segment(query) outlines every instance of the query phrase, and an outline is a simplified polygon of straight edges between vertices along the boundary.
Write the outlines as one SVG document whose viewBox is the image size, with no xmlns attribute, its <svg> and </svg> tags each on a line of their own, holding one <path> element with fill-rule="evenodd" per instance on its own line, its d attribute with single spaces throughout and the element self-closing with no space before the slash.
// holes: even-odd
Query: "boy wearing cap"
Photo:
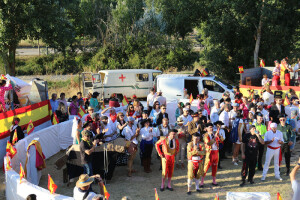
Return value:
<svg viewBox="0 0 300 200">
<path fill-rule="evenodd" d="M 103 181 L 99 174 L 92 176 L 87 175 L 89 174 L 82 174 L 81 176 L 80 174 L 78 181 L 77 181 L 73 191 L 73 198 L 76 200 L 84 200 L 82 199 L 90 200 L 97 196 L 99 196 L 92 190 L 91 185 L 96 179 L 100 188 L 100 191 L 102 198 L 104 194 L 103 185 Z"/>
<path fill-rule="evenodd" d="M 262 138 L 263 140 L 266 132 L 267 132 L 267 128 L 265 124 L 263 122 L 263 117 L 262 113 L 257 113 L 256 116 L 256 122 L 254 124 L 256 129 Z M 261 171 L 263 170 L 262 163 L 262 159 L 264 152 L 264 150 L 265 146 L 261 144 L 263 143 L 258 143 L 258 170 Z"/>
<path fill-rule="evenodd" d="M 95 147 L 99 141 L 100 140 L 96 140 L 92 141 L 90 134 L 87 130 L 83 130 L 81 134 L 82 134 L 82 139 L 80 143 L 80 152 L 82 164 L 83 164 L 84 172 L 85 173 L 91 176 L 93 174 L 92 169 L 92 154 L 95 150 Z"/>
<path fill-rule="evenodd" d="M 292 127 L 288 124 L 286 122 L 286 116 L 284 115 L 280 115 L 279 118 L 280 123 L 279 124 L 277 127 L 277 130 L 282 132 L 283 136 L 283 142 L 284 142 L 281 146 L 281 150 L 282 154 L 284 154 L 287 171 L 286 172 L 286 176 L 288 176 L 290 172 L 290 158 L 291 156 L 290 147 L 293 143 L 292 138 Z"/>
<path fill-rule="evenodd" d="M 173 191 L 173 189 L 171 185 L 171 181 L 174 169 L 175 157 L 178 154 L 179 150 L 179 142 L 177 138 L 176 140 L 176 133 L 179 132 L 175 129 L 172 129 L 167 137 L 164 138 L 159 140 L 155 145 L 157 151 L 162 161 L 162 182 L 160 190 L 164 192 L 164 186 L 166 177 L 168 177 L 168 182 L 167 189 L 171 191 Z"/>
<path fill-rule="evenodd" d="M 248 173 L 249 171 L 248 179 L 248 183 L 249 181 L 252 185 L 254 183 L 253 178 L 255 174 L 255 169 L 257 161 L 257 154 L 259 146 L 259 143 L 263 145 L 264 141 L 256 130 L 255 126 L 251 125 L 249 128 L 251 133 L 247 133 L 243 135 L 242 144 L 242 149 L 241 147 L 242 153 L 243 165 L 241 173 L 242 177 L 242 182 L 240 185 L 241 187 L 245 185 L 246 179 Z"/>
<path fill-rule="evenodd" d="M 195 182 L 196 192 L 200 192 L 199 186 L 200 180 L 200 176 L 203 176 L 204 173 L 203 158 L 206 153 L 204 148 L 204 144 L 200 143 L 201 135 L 197 133 L 193 135 L 192 140 L 192 141 L 188 143 L 187 148 L 188 168 L 188 181 L 187 179 L 188 185 L 188 190 L 187 194 L 190 195 L 191 193 L 191 189 L 193 178 Z"/>
<path fill-rule="evenodd" d="M 94 114 L 94 108 L 93 108 L 89 106 L 88 109 L 88 114 L 85 118 L 85 122 L 90 121 L 92 121 L 92 117 L 91 116 L 93 112 Z"/>
<path fill-rule="evenodd" d="M 187 129 L 187 127 L 183 125 L 183 119 L 180 117 L 178 117 L 177 120 L 177 126 L 175 128 L 178 132 L 177 136 L 178 134 L 179 147 L 179 151 L 177 155 L 176 156 L 176 167 L 178 170 L 181 166 L 182 169 L 184 169 L 184 162 L 186 146 L 186 142 L 188 134 Z"/>
<path fill-rule="evenodd" d="M 212 185 L 214 186 L 218 186 L 218 185 L 216 181 L 216 177 L 218 165 L 219 157 L 219 143 L 224 141 L 224 139 L 219 133 L 219 128 L 214 135 L 213 130 L 213 125 L 212 123 L 208 123 L 209 124 L 206 124 L 206 132 L 203 137 L 203 140 L 205 144 L 206 155 L 204 167 L 204 174 L 201 180 L 200 188 L 201 187 L 203 187 L 204 183 L 204 179 L 207 172 L 210 167 L 212 168 L 212 175 L 213 181 Z"/>
<path fill-rule="evenodd" d="M 266 177 L 269 167 L 271 160 L 274 156 L 274 166 L 275 178 L 279 180 L 283 180 L 282 179 L 280 176 L 279 166 L 280 158 L 279 160 L 280 152 L 280 148 L 283 143 L 283 136 L 282 132 L 278 131 L 277 128 L 277 124 L 273 122 L 270 126 L 271 130 L 267 131 L 264 137 L 264 141 L 266 146 L 267 144 L 267 149 L 264 167 L 263 170 L 263 172 L 261 180 L 264 181 Z"/>
</svg>

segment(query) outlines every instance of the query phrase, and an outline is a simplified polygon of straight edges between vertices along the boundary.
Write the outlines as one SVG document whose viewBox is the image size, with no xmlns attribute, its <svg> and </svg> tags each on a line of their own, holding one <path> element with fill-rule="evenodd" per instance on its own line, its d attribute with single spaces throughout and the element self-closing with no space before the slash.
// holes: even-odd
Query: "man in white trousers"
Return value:
<svg viewBox="0 0 300 200">
<path fill-rule="evenodd" d="M 269 131 L 267 131 L 264 138 L 265 144 L 267 147 L 266 157 L 261 180 L 264 181 L 266 177 L 269 167 L 271 160 L 273 157 L 274 155 L 274 168 L 275 178 L 279 180 L 282 180 L 281 176 L 280 178 L 279 163 L 279 158 L 281 149 L 280 148 L 283 143 L 283 136 L 282 132 L 278 131 L 277 128 L 277 124 L 275 123 L 271 123 L 270 128 L 272 129 Z"/>
</svg>

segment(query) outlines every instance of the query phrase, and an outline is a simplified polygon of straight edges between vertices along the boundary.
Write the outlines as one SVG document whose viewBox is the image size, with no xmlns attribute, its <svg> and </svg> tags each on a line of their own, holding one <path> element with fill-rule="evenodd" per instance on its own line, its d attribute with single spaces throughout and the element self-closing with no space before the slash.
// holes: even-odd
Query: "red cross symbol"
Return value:
<svg viewBox="0 0 300 200">
<path fill-rule="evenodd" d="M 122 76 L 118 78 L 122 80 L 122 83 L 126 77 L 124 76 L 123 75 L 123 74 L 120 75 Z"/>
</svg>

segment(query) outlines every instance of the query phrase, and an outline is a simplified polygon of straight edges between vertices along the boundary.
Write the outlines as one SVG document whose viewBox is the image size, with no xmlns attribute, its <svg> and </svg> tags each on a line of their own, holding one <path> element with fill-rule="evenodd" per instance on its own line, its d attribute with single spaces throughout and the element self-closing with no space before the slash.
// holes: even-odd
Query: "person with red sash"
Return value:
<svg viewBox="0 0 300 200">
<path fill-rule="evenodd" d="M 283 143 L 283 136 L 282 132 L 278 131 L 277 128 L 277 124 L 272 122 L 270 126 L 271 130 L 267 131 L 264 137 L 265 145 L 267 145 L 267 149 L 264 167 L 263 170 L 263 172 L 261 180 L 264 181 L 266 177 L 269 167 L 271 160 L 274 156 L 274 166 L 275 178 L 279 180 L 283 180 L 282 179 L 280 176 L 279 165 L 281 157 L 281 150 L 280 148 Z"/>
<path fill-rule="evenodd" d="M 214 135 L 213 130 L 213 124 L 211 123 L 207 123 L 206 126 L 206 132 L 203 137 L 203 140 L 205 144 L 206 155 L 204 167 L 204 174 L 201 181 L 200 187 L 203 188 L 204 186 L 204 179 L 207 172 L 210 167 L 212 168 L 212 175 L 213 181 L 212 185 L 214 186 L 218 186 L 217 182 L 216 181 L 216 177 L 218 165 L 219 157 L 219 143 L 224 141 L 224 138 L 219 133 L 220 130 L 219 127 Z"/>
<path fill-rule="evenodd" d="M 179 143 L 178 138 L 177 140 L 175 136 L 178 131 L 176 129 L 172 129 L 169 133 L 167 137 L 161 137 L 159 141 L 155 144 L 156 149 L 162 161 L 162 182 L 161 186 L 160 191 L 164 191 L 164 186 L 166 177 L 168 177 L 168 182 L 167 189 L 171 191 L 173 191 L 173 189 L 171 185 L 171 179 L 173 174 L 175 161 L 175 157 L 179 151 Z"/>
<path fill-rule="evenodd" d="M 204 148 L 204 143 L 200 143 L 201 136 L 198 132 L 193 135 L 192 141 L 188 143 L 187 148 L 188 168 L 188 181 L 187 179 L 188 186 L 188 190 L 187 194 L 191 196 L 191 192 L 192 182 L 194 178 L 196 190 L 198 192 L 202 191 L 199 189 L 200 177 L 201 176 L 203 176 L 204 172 L 204 165 L 203 158 L 206 153 L 205 149 Z"/>
</svg>

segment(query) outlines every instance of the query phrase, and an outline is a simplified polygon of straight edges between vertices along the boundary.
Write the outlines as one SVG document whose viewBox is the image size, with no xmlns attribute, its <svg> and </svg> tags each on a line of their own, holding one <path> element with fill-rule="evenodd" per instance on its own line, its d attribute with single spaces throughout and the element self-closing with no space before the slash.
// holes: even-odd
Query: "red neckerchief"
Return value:
<svg viewBox="0 0 300 200">
<path fill-rule="evenodd" d="M 115 122 L 117 118 L 117 114 L 115 113 L 113 116 L 110 112 L 110 118 L 113 122 L 114 123 Z"/>
</svg>

